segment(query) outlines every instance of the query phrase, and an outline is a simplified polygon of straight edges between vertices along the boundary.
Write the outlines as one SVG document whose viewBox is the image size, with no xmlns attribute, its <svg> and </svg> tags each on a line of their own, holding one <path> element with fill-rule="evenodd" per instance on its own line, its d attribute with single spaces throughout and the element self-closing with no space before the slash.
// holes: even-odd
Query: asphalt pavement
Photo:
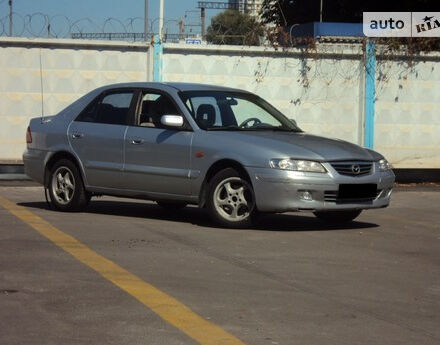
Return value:
<svg viewBox="0 0 440 345">
<path fill-rule="evenodd" d="M 18 184 L 0 187 L 0 344 L 233 344 L 336 344 L 440 344 L 440 188 L 409 186 L 399 189 L 393 194 L 391 207 L 385 209 L 365 211 L 356 221 L 344 226 L 332 226 L 319 221 L 307 212 L 265 216 L 259 226 L 251 229 L 236 230 L 217 228 L 202 210 L 190 206 L 178 212 L 167 212 L 152 202 L 106 197 L 93 199 L 85 213 L 60 213 L 47 208 L 42 187 Z"/>
</svg>

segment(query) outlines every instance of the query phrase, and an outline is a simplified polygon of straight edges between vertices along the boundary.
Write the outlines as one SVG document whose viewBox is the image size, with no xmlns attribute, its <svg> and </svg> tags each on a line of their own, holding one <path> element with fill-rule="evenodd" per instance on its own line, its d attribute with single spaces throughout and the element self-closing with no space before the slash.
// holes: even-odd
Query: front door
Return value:
<svg viewBox="0 0 440 345">
<path fill-rule="evenodd" d="M 191 190 L 189 174 L 190 170 L 191 143 L 193 132 L 186 130 L 165 129 L 160 122 L 160 117 L 165 114 L 172 115 L 181 114 L 177 107 L 168 95 L 155 92 L 144 91 L 141 96 L 138 116 L 134 126 L 128 126 L 125 143 L 125 158 L 124 173 L 127 189 L 155 194 L 170 195 L 190 195 Z"/>
</svg>

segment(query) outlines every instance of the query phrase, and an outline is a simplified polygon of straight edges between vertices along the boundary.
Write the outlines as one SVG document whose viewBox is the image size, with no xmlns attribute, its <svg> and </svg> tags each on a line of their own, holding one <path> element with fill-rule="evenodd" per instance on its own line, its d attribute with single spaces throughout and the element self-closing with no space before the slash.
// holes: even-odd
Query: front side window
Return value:
<svg viewBox="0 0 440 345">
<path fill-rule="evenodd" d="M 80 115 L 76 120 L 76 121 L 123 125 L 128 124 L 128 115 L 133 97 L 133 91 L 127 92 L 117 92 L 106 94 L 99 100 L 92 102 Z"/>
<path fill-rule="evenodd" d="M 271 130 L 302 131 L 277 110 L 261 98 L 252 94 L 236 92 L 210 91 L 189 91 L 180 93 L 181 98 L 200 128 L 207 130 Z"/>
<path fill-rule="evenodd" d="M 139 126 L 157 128 L 162 128 L 161 121 L 161 117 L 164 115 L 177 115 L 180 113 L 170 98 L 167 95 L 151 92 L 144 91 L 142 95 L 138 124 Z"/>
</svg>

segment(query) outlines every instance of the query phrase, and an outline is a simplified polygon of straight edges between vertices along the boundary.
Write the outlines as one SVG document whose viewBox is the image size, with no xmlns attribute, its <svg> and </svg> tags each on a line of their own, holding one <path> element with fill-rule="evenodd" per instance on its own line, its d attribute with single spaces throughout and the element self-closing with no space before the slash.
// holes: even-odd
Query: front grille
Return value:
<svg viewBox="0 0 440 345">
<path fill-rule="evenodd" d="M 324 191 L 324 198 L 325 202 L 329 202 L 341 204 L 342 203 L 351 203 L 366 202 L 370 202 L 377 198 L 381 191 L 377 189 L 377 185 L 373 184 L 341 184 L 338 191 Z"/>
<path fill-rule="evenodd" d="M 370 174 L 372 171 L 373 164 L 372 162 L 360 161 L 352 161 L 348 162 L 332 162 L 330 163 L 332 166 L 339 174 L 349 176 L 362 176 Z"/>
</svg>

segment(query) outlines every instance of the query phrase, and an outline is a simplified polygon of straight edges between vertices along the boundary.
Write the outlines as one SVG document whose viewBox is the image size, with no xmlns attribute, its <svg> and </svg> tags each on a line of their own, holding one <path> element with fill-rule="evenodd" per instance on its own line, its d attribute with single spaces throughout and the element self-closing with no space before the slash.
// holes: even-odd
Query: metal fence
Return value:
<svg viewBox="0 0 440 345">
<path fill-rule="evenodd" d="M 154 32 L 158 32 L 158 18 L 149 19 L 150 26 L 149 30 L 150 34 L 145 37 L 144 32 L 144 17 L 135 17 L 122 19 L 111 17 L 100 21 L 86 17 L 77 19 L 70 18 L 64 15 L 49 15 L 40 12 L 24 15 L 13 11 L 12 16 L 8 15 L 0 18 L 0 36 L 23 37 L 58 38 L 76 38 L 87 33 L 91 38 L 100 37 L 107 39 L 116 39 L 115 35 L 119 35 L 117 39 L 132 40 L 138 40 L 148 38 Z M 179 34 L 179 20 L 171 19 L 164 22 L 165 31 L 172 35 Z M 188 33 L 188 35 L 194 36 L 200 32 Z"/>
</svg>

